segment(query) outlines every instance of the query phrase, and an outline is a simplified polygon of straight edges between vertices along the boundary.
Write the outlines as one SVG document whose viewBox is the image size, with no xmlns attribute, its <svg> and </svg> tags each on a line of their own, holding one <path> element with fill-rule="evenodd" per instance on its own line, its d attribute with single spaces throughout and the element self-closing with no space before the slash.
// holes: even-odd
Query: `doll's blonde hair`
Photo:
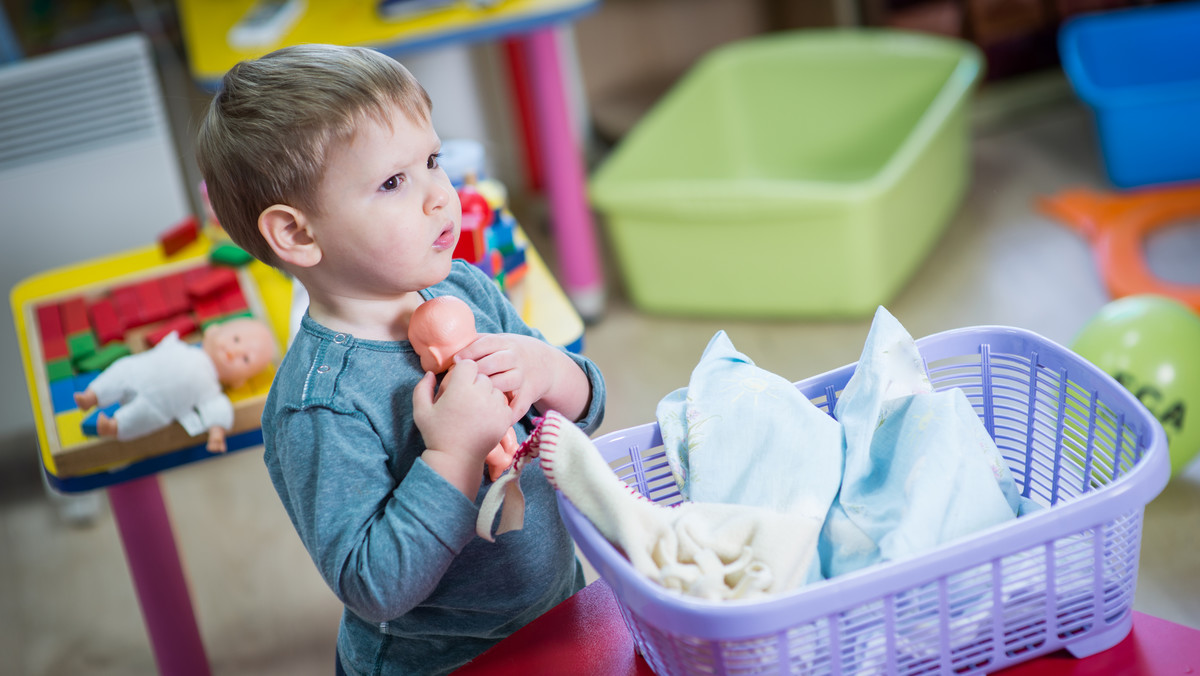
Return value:
<svg viewBox="0 0 1200 676">
<path fill-rule="evenodd" d="M 372 49 L 315 44 L 286 47 L 257 59 L 240 62 L 224 76 L 221 89 L 213 98 L 197 133 L 196 155 L 217 220 L 236 243 L 259 260 L 278 266 L 278 260 L 258 229 L 258 216 L 270 205 L 285 204 L 316 215 L 321 212 L 317 197 L 330 147 L 352 138 L 359 123 L 369 117 L 386 124 L 397 107 L 414 122 L 429 122 L 432 105 L 427 92 L 402 64 Z"/>
</svg>

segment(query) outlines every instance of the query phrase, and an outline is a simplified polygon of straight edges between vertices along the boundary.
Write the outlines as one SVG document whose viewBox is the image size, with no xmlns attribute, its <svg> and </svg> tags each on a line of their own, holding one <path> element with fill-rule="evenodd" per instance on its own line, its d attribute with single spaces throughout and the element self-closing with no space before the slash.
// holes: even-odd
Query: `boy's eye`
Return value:
<svg viewBox="0 0 1200 676">
<path fill-rule="evenodd" d="M 436 169 L 439 165 L 439 158 L 443 155 L 439 152 L 430 155 L 427 161 L 427 169 Z"/>
<path fill-rule="evenodd" d="M 384 191 L 393 191 L 398 189 L 404 178 L 399 174 L 390 177 L 381 184 L 380 189 Z"/>
</svg>

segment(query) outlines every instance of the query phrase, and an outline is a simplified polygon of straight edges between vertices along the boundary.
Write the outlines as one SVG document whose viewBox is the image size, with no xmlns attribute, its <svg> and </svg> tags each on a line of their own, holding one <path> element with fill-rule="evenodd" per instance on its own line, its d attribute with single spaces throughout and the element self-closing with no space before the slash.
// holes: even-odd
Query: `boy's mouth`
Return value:
<svg viewBox="0 0 1200 676">
<path fill-rule="evenodd" d="M 454 226 L 450 224 L 438 236 L 433 245 L 435 249 L 440 251 L 450 249 L 455 246 L 457 238 Z"/>
</svg>

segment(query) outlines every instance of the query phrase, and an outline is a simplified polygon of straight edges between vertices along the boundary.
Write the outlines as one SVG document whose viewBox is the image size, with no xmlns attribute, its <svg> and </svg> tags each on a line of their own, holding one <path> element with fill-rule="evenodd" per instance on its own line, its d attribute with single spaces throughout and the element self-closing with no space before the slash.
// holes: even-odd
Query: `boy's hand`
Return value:
<svg viewBox="0 0 1200 676">
<path fill-rule="evenodd" d="M 516 334 L 484 334 L 455 355 L 456 362 L 461 359 L 472 360 L 478 364 L 479 372 L 490 378 L 495 387 L 508 394 L 512 413 L 510 423 L 516 424 L 534 404 L 542 400 L 551 392 L 564 358 L 569 367 L 578 370 L 574 363 L 554 347 L 533 337 Z"/>
<path fill-rule="evenodd" d="M 415 422 L 428 448 L 422 456 L 431 467 L 470 497 L 474 497 L 481 477 L 485 457 L 494 448 L 511 425 L 507 398 L 478 367 L 470 360 L 457 363 L 446 375 L 436 395 L 434 391 L 436 379 L 432 373 L 426 373 L 414 389 L 413 412 Z"/>
</svg>

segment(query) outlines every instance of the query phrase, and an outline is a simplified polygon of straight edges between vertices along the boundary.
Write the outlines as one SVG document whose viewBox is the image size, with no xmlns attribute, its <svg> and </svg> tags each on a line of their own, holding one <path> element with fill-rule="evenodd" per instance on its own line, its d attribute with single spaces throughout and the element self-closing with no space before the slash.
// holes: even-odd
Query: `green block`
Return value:
<svg viewBox="0 0 1200 676">
<path fill-rule="evenodd" d="M 67 337 L 68 349 L 72 361 L 76 362 L 90 356 L 96 352 L 98 347 L 96 338 L 92 330 L 88 330 Z"/>
<path fill-rule="evenodd" d="M 77 364 L 81 372 L 89 372 L 102 371 L 118 359 L 131 354 L 129 347 L 125 343 L 113 341 L 93 354 L 80 360 Z"/>
<path fill-rule="evenodd" d="M 253 258 L 249 253 L 234 244 L 224 243 L 213 248 L 210 253 L 210 261 L 215 264 L 231 267 L 238 267 L 243 266 L 251 262 Z"/>
<path fill-rule="evenodd" d="M 201 322 L 201 330 L 207 329 L 211 325 L 227 321 L 238 318 L 248 318 L 253 319 L 254 315 L 248 308 L 240 311 L 217 316 Z"/>
<path fill-rule="evenodd" d="M 69 358 L 61 358 L 48 362 L 46 365 L 48 379 L 52 382 L 73 377 L 75 373 Z"/>
</svg>

